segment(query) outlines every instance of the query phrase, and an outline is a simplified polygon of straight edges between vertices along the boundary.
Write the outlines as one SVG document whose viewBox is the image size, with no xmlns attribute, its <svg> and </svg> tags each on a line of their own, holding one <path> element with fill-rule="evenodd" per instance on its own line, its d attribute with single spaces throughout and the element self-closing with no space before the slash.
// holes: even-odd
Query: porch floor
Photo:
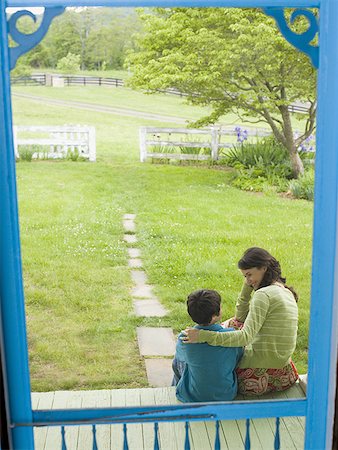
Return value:
<svg viewBox="0 0 338 450">
<path fill-rule="evenodd" d="M 83 391 L 62 391 L 38 393 L 32 393 L 32 399 L 33 409 L 51 409 L 122 406 L 155 405 L 173 404 L 178 403 L 175 396 L 175 388 L 170 387 L 156 388 Z M 290 449 L 299 450 L 303 448 L 304 438 L 305 419 L 300 416 L 280 419 L 281 449 Z M 269 450 L 274 448 L 275 419 L 256 419 L 251 421 L 250 434 L 252 450 Z M 244 449 L 245 431 L 245 420 L 240 420 L 232 421 L 222 421 L 220 429 L 221 449 L 226 450 Z M 191 450 L 213 450 L 215 435 L 215 422 L 196 422 L 190 424 L 190 434 Z M 160 450 L 183 450 L 185 433 L 183 423 L 160 423 L 159 429 Z M 153 424 L 128 425 L 128 441 L 130 450 L 152 450 L 154 443 L 154 429 Z M 122 425 L 98 425 L 96 435 L 99 450 L 123 450 L 123 436 Z M 68 450 L 92 450 L 92 431 L 90 426 L 72 426 L 66 428 L 66 441 Z M 35 428 L 35 450 L 56 450 L 61 449 L 61 434 L 60 427 Z M 279 399 L 304 397 L 304 393 L 298 383 L 288 391 L 263 397 L 265 399 L 272 398 Z"/>
</svg>

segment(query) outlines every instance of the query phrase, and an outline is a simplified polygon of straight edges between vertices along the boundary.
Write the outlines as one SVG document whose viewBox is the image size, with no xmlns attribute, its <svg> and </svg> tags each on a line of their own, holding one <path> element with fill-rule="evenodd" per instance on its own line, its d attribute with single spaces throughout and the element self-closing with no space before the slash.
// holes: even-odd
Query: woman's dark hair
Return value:
<svg viewBox="0 0 338 450">
<path fill-rule="evenodd" d="M 286 278 L 282 277 L 280 263 L 267 251 L 261 248 L 257 247 L 253 247 L 246 250 L 241 258 L 238 262 L 238 268 L 244 270 L 250 269 L 254 267 L 261 268 L 266 266 L 266 271 L 259 287 L 260 288 L 271 285 L 275 282 L 282 283 L 285 287 L 291 291 L 294 296 L 296 301 L 298 300 L 298 295 L 292 287 L 286 286 Z"/>
</svg>

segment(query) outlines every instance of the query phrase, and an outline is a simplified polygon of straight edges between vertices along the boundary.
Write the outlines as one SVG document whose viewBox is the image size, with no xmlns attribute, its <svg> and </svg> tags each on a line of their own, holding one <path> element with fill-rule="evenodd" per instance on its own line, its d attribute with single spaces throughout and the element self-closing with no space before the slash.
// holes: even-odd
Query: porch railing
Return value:
<svg viewBox="0 0 338 450">
<path fill-rule="evenodd" d="M 146 406 L 87 409 L 33 410 L 33 423 L 15 423 L 11 427 L 59 427 L 61 435 L 61 450 L 67 450 L 67 429 L 71 426 L 91 426 L 92 450 L 100 450 L 98 444 L 96 433 L 98 425 L 108 425 L 121 424 L 123 428 L 123 450 L 129 450 L 128 435 L 129 426 L 137 424 L 153 423 L 153 437 L 152 442 L 154 450 L 160 450 L 159 435 L 159 424 L 165 422 L 184 422 L 185 435 L 182 449 L 187 450 L 191 449 L 190 423 L 198 421 L 210 421 L 215 423 L 215 431 L 214 450 L 220 449 L 220 421 L 229 420 L 245 420 L 245 430 L 244 449 L 249 450 L 251 446 L 250 430 L 251 420 L 261 418 L 275 418 L 274 450 L 280 449 L 281 443 L 279 426 L 281 417 L 305 416 L 307 399 L 289 399 L 285 400 L 238 401 L 234 402 L 217 403 L 217 409 L 214 403 Z"/>
</svg>

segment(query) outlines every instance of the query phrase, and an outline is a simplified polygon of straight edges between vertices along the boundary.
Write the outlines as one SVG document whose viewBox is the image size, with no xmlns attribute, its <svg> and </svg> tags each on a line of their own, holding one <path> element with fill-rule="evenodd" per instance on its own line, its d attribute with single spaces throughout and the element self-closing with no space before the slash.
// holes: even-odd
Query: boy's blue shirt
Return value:
<svg viewBox="0 0 338 450">
<path fill-rule="evenodd" d="M 182 335 L 180 333 L 176 348 L 176 353 L 175 358 L 180 361 L 184 361 L 186 365 L 184 372 L 176 387 L 176 395 L 179 400 L 183 402 L 229 401 L 234 399 L 237 394 L 237 380 L 235 369 L 239 361 L 243 354 L 243 348 L 233 347 L 211 346 L 205 343 L 193 344 L 184 344 L 180 338 Z M 221 332 L 233 331 L 229 328 L 224 328 L 218 324 L 203 326 L 196 325 L 195 328 Z"/>
</svg>

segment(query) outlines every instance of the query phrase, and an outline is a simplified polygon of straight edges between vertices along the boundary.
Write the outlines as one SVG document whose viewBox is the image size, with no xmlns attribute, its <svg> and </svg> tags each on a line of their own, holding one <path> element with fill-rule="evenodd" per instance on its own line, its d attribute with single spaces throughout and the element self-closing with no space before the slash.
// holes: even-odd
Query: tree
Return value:
<svg viewBox="0 0 338 450">
<path fill-rule="evenodd" d="M 119 69 L 123 67 L 125 57 L 128 49 L 133 48 L 134 41 L 133 36 L 140 28 L 141 23 L 134 9 L 126 8 L 97 8 L 96 12 L 95 27 L 93 27 L 87 38 L 85 58 L 85 64 L 87 68 L 96 69 L 101 69 L 104 64 L 109 68 Z"/>
<path fill-rule="evenodd" d="M 79 55 L 81 54 L 81 43 L 75 26 L 73 17 L 76 13 L 72 10 L 66 10 L 65 13 L 55 18 L 52 23 L 45 38 L 41 43 L 48 49 L 50 56 L 48 67 L 56 68 L 58 61 L 71 53 Z"/>
<path fill-rule="evenodd" d="M 75 55 L 71 53 L 68 53 L 67 56 L 60 59 L 57 65 L 57 69 L 65 73 L 73 74 L 74 73 L 78 72 L 80 69 L 80 55 Z"/>
<path fill-rule="evenodd" d="M 49 67 L 56 68 L 59 61 L 70 53 L 80 55 L 80 63 L 81 69 L 106 69 L 123 68 L 125 57 L 128 49 L 134 48 L 134 33 L 140 31 L 141 22 L 134 8 L 99 8 L 77 7 L 67 9 L 64 13 L 53 20 L 45 38 L 29 52 L 21 57 L 22 64 L 35 68 Z M 39 15 L 36 23 L 29 17 L 20 17 L 19 26 L 20 30 L 28 35 L 34 32 L 39 26 L 43 15 Z"/>
<path fill-rule="evenodd" d="M 193 124 L 199 126 L 214 123 L 227 112 L 234 112 L 238 117 L 247 121 L 265 121 L 271 128 L 275 138 L 288 149 L 295 178 L 305 170 L 297 150 L 301 143 L 309 137 L 315 128 L 315 118 L 316 104 L 315 96 L 316 74 L 306 56 L 291 47 L 278 31 L 273 20 L 257 9 L 176 8 L 178 9 L 156 9 L 151 12 L 144 10 L 140 13 L 144 26 L 144 33 L 139 40 L 139 51 L 130 54 L 127 63 L 131 65 L 133 72 L 130 82 L 133 87 L 155 92 L 159 89 L 173 87 L 187 94 L 189 103 L 212 106 L 212 113 Z M 294 137 L 291 117 L 288 106 L 296 101 L 306 102 L 309 106 L 305 126 L 300 136 Z M 294 25 L 298 31 L 306 28 L 306 21 L 301 19 Z"/>
</svg>

